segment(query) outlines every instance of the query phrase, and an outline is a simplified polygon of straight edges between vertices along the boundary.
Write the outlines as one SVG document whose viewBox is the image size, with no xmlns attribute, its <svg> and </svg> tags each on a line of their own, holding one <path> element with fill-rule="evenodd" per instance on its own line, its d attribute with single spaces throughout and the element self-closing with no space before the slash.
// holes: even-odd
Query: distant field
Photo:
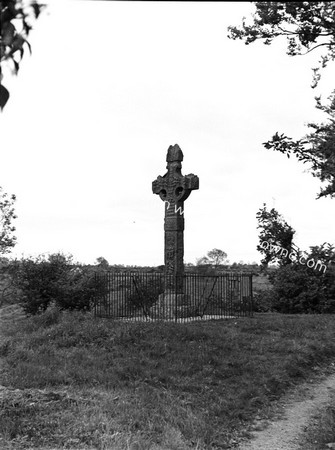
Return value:
<svg viewBox="0 0 335 450">
<path fill-rule="evenodd" d="M 14 308 L 0 315 L 2 338 L 0 348 L 2 366 L 0 385 L 0 448 L 17 450 L 26 449 L 140 449 L 151 450 L 222 449 L 227 448 L 242 435 L 248 435 L 248 426 L 255 417 L 269 414 L 272 402 L 279 397 L 291 386 L 311 376 L 318 367 L 335 360 L 335 329 L 333 316 L 307 316 L 258 315 L 253 318 L 187 323 L 125 323 L 97 318 L 81 313 L 60 313 L 54 308 L 40 316 L 12 321 L 16 314 Z"/>
</svg>

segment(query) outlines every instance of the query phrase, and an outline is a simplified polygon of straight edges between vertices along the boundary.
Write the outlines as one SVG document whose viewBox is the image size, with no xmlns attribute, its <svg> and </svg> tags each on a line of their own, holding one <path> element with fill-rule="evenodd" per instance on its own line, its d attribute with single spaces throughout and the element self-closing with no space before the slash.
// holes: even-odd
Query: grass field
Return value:
<svg viewBox="0 0 335 450">
<path fill-rule="evenodd" d="M 335 329 L 333 316 L 310 315 L 302 316 L 262 315 L 250 318 L 182 324 L 174 323 L 126 323 L 94 318 L 86 313 L 60 313 L 53 309 L 42 315 L 13 321 L 9 314 L 2 322 L 2 337 L 0 352 L 2 362 L 0 383 L 4 388 L 0 389 L 0 449 L 113 449 L 150 450 L 221 449 L 230 448 L 239 436 L 248 434 L 248 426 L 254 418 L 269 415 L 273 401 L 281 396 L 290 386 L 312 376 L 317 368 L 335 360 Z"/>
</svg>

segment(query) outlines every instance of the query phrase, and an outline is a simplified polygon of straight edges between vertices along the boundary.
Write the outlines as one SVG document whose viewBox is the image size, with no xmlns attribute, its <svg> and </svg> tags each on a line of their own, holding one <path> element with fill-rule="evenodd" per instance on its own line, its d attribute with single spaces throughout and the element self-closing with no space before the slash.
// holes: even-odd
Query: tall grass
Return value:
<svg viewBox="0 0 335 450">
<path fill-rule="evenodd" d="M 44 314 L 5 326 L 2 350 L 3 367 L 1 384 L 16 389 L 16 404 L 12 399 L 14 391 L 8 391 L 1 401 L 0 428 L 4 443 L 21 448 L 36 448 L 107 449 L 200 449 L 229 448 L 229 443 L 239 435 L 247 432 L 248 425 L 256 414 L 261 414 L 290 386 L 311 375 L 315 368 L 335 358 L 335 329 L 332 316 L 287 316 L 275 315 L 233 320 L 181 324 L 173 323 L 126 323 L 94 318 L 89 314 L 48 310 Z"/>
</svg>

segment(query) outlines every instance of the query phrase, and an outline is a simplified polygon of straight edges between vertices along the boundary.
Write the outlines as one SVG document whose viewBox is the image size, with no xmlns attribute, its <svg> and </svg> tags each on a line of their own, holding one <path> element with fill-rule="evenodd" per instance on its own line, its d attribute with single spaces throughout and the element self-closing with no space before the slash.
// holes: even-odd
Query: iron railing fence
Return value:
<svg viewBox="0 0 335 450">
<path fill-rule="evenodd" d="M 164 292 L 164 273 L 120 273 L 108 272 L 95 274 L 98 290 L 93 300 L 93 309 L 96 316 L 127 320 L 162 320 L 187 321 L 205 319 L 213 319 L 244 316 L 251 316 L 253 311 L 252 274 L 244 273 L 228 273 L 217 275 L 210 275 L 186 274 L 182 276 L 182 293 Z M 175 279 L 175 286 L 181 286 L 180 280 Z"/>
</svg>

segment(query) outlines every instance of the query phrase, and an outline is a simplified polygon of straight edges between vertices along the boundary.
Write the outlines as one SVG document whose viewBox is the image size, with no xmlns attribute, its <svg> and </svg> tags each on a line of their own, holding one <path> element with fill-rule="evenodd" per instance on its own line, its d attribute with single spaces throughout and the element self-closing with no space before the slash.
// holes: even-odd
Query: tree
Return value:
<svg viewBox="0 0 335 450">
<path fill-rule="evenodd" d="M 319 246 L 311 246 L 310 248 L 309 259 L 313 259 L 316 261 L 320 261 L 324 264 L 329 266 L 333 265 L 334 268 L 335 266 L 335 247 L 331 244 L 326 242 Z"/>
<path fill-rule="evenodd" d="M 254 2 L 257 11 L 252 16 L 253 22 L 249 25 L 244 18 L 241 27 L 230 26 L 228 37 L 234 39 L 243 39 L 247 45 L 261 39 L 267 46 L 277 37 L 287 37 L 287 53 L 292 56 L 305 54 L 318 49 L 324 49 L 317 68 L 313 68 L 313 77 L 312 88 L 316 87 L 320 78 L 320 69 L 325 68 L 328 62 L 335 60 L 335 2 Z M 313 132 L 296 141 L 282 133 L 276 132 L 271 139 L 263 144 L 266 149 L 276 150 L 290 157 L 291 154 L 297 157 L 299 161 L 310 164 L 310 170 L 313 176 L 317 177 L 323 182 L 329 183 L 320 192 L 316 198 L 327 196 L 335 197 L 335 90 L 329 98 L 329 105 L 322 105 L 320 97 L 316 97 L 316 107 L 324 112 L 327 116 L 326 122 L 321 124 L 308 124 L 308 128 L 313 128 Z"/>
<path fill-rule="evenodd" d="M 8 196 L 0 186 L 0 250 L 0 254 L 4 254 L 10 252 L 11 248 L 15 246 L 16 242 L 16 238 L 13 233 L 15 232 L 15 228 L 12 224 L 12 221 L 18 217 L 15 215 L 14 204 L 16 199 L 15 195 Z"/>
<path fill-rule="evenodd" d="M 198 266 L 205 266 L 205 265 L 215 268 L 213 269 L 217 269 L 218 266 L 223 264 L 227 264 L 229 262 L 225 259 L 227 258 L 227 253 L 219 249 L 215 248 L 210 251 L 207 252 L 207 255 L 197 259 L 196 264 Z"/>
<path fill-rule="evenodd" d="M 96 263 L 99 267 L 100 268 L 106 270 L 109 268 L 109 263 L 106 258 L 105 258 L 101 256 L 101 257 L 96 258 Z"/>
<path fill-rule="evenodd" d="M 320 191 L 316 198 L 329 196 L 335 198 L 335 90 L 329 98 L 331 104 L 327 105 L 322 105 L 320 96 L 316 98 L 317 103 L 316 107 L 324 112 L 328 115 L 328 122 L 317 125 L 312 123 L 307 125 L 315 131 L 295 141 L 291 138 L 277 132 L 269 141 L 262 143 L 266 149 L 278 151 L 284 154 L 289 158 L 292 153 L 300 162 L 310 164 L 310 171 L 314 177 L 316 177 L 326 184 Z"/>
<path fill-rule="evenodd" d="M 246 45 L 261 39 L 267 45 L 271 44 L 274 39 L 280 37 L 286 37 L 287 41 L 287 54 L 292 56 L 305 54 L 322 47 L 324 52 L 319 62 L 319 67 L 313 69 L 314 73 L 313 87 L 315 87 L 320 77 L 320 68 L 324 68 L 330 60 L 335 60 L 335 2 L 253 2 L 256 7 L 256 12 L 252 16 L 253 22 L 249 25 L 243 17 L 242 27 L 228 26 L 228 37 L 234 39 L 240 39 L 245 40 Z"/>
<path fill-rule="evenodd" d="M 17 74 L 19 70 L 21 60 L 24 54 L 25 47 L 28 47 L 31 54 L 31 48 L 27 38 L 32 28 L 32 22 L 38 18 L 45 5 L 39 4 L 36 0 L 31 0 L 28 4 L 22 0 L 0 0 L 0 21 L 1 25 L 0 32 L 0 107 L 1 111 L 6 104 L 9 98 L 9 92 L 2 84 L 4 64 L 10 64 L 13 74 Z"/>
<path fill-rule="evenodd" d="M 219 265 L 226 264 L 227 264 L 227 253 L 219 249 L 215 248 L 214 249 L 208 252 L 207 255 L 210 264 L 213 265 L 216 269 Z"/>
<path fill-rule="evenodd" d="M 260 208 L 256 215 L 258 222 L 257 228 L 261 230 L 259 234 L 259 238 L 260 242 L 256 249 L 265 256 L 264 257 L 261 262 L 266 268 L 270 262 L 277 263 L 281 265 L 289 264 L 293 261 L 289 257 L 293 249 L 298 257 L 298 252 L 294 249 L 293 238 L 295 231 L 284 219 L 274 207 L 269 212 L 267 209 L 266 204 L 263 204 L 263 208 Z"/>
</svg>

